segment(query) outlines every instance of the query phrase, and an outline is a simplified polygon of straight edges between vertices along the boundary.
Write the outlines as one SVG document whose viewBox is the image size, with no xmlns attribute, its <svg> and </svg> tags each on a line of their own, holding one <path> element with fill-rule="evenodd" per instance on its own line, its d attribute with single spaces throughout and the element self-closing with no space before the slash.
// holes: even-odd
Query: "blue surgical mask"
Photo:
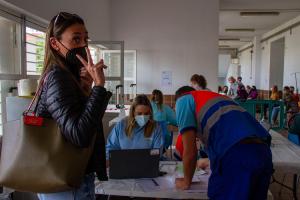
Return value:
<svg viewBox="0 0 300 200">
<path fill-rule="evenodd" d="M 142 127 L 146 125 L 150 118 L 150 115 L 137 115 L 136 117 L 135 115 L 135 120 L 140 127 Z"/>
</svg>

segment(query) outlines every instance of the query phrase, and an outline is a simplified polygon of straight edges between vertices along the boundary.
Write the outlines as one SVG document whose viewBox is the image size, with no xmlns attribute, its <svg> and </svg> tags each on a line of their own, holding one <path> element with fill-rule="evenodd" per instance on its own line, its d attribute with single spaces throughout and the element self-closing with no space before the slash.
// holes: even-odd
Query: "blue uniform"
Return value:
<svg viewBox="0 0 300 200">
<path fill-rule="evenodd" d="M 133 130 L 133 134 L 130 138 L 126 135 L 125 130 L 126 128 L 127 118 L 126 118 L 121 121 L 117 123 L 113 129 L 108 137 L 106 147 L 106 154 L 108 159 L 108 154 L 110 150 L 131 149 L 148 149 L 157 148 L 161 149 L 163 144 L 161 128 L 159 124 L 156 124 L 156 125 L 151 136 L 148 138 L 144 136 L 144 127 L 139 127 L 137 124 L 136 126 Z"/>
<path fill-rule="evenodd" d="M 256 196 L 256 199 L 264 199 L 266 196 L 270 177 L 272 173 L 272 161 L 270 148 L 264 144 L 247 144 L 241 145 L 239 142 L 247 138 L 260 138 L 263 140 L 269 137 L 268 133 L 253 117 L 229 98 L 212 92 L 196 91 L 181 97 L 176 101 L 176 112 L 179 129 L 182 134 L 186 131 L 192 129 L 196 131 L 206 146 L 207 151 L 211 164 L 212 175 L 209 182 L 208 196 L 212 199 L 248 199 L 250 193 L 255 195 L 258 190 L 262 196 Z M 253 176 L 264 177 L 268 177 L 263 180 L 258 178 L 257 181 L 251 182 Z M 257 182 L 261 182 L 260 186 L 264 185 L 264 187 L 259 189 L 255 186 Z M 249 163 L 246 169 L 243 163 L 245 159 Z M 258 153 L 256 149 L 262 150 Z M 238 191 L 243 191 L 240 195 Z M 251 191 L 255 188 L 256 192 Z M 230 178 L 231 176 L 236 178 L 237 179 Z M 250 157 L 245 158 L 246 155 Z"/>
<path fill-rule="evenodd" d="M 160 110 L 159 108 L 155 102 L 151 101 L 151 104 L 153 112 L 153 117 L 155 121 L 160 122 L 161 128 L 162 126 L 164 144 L 164 148 L 168 148 L 172 143 L 173 138 L 171 134 L 168 130 L 167 126 L 171 124 L 172 125 L 177 126 L 176 115 L 173 109 L 167 105 L 163 104 L 162 105 Z"/>
<path fill-rule="evenodd" d="M 153 112 L 153 117 L 155 121 L 159 121 L 159 122 L 163 121 L 169 123 L 167 124 L 171 124 L 175 126 L 177 125 L 176 116 L 175 112 L 167 105 L 163 104 L 161 109 L 159 109 L 156 103 L 152 101 L 151 104 Z"/>
</svg>

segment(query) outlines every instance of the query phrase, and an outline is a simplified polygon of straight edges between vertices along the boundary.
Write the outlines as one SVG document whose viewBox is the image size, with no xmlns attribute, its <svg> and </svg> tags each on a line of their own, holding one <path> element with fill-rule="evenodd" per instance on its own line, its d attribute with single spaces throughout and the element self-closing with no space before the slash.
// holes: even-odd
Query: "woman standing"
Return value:
<svg viewBox="0 0 300 200">
<path fill-rule="evenodd" d="M 163 104 L 163 93 L 159 90 L 155 89 L 152 93 L 152 99 L 151 104 L 153 112 L 153 116 L 154 120 L 161 123 L 163 131 L 164 144 L 164 148 L 166 148 L 167 149 L 171 144 L 172 146 L 172 136 L 168 128 L 170 125 L 175 126 L 177 126 L 176 117 L 176 115 L 173 109 L 169 106 L 165 104 Z"/>
<path fill-rule="evenodd" d="M 85 176 L 79 188 L 75 188 L 69 191 L 45 194 L 38 194 L 40 200 L 65 200 L 69 199 L 76 200 L 95 200 L 94 186 L 95 172 L 100 180 L 107 180 L 105 161 L 105 144 L 101 120 L 111 94 L 104 88 L 105 79 L 103 71 L 105 67 L 103 60 L 94 65 L 89 51 L 87 47 L 88 33 L 85 27 L 84 22 L 78 15 L 62 12 L 52 18 L 48 27 L 46 39 L 46 47 L 44 67 L 42 76 L 46 78 L 43 85 L 41 95 L 37 107 L 37 114 L 47 118 L 54 118 L 66 140 L 79 148 L 85 148 L 91 146 L 95 138 L 94 148 L 85 172 Z M 92 82 L 94 82 L 94 86 L 92 88 Z"/>
</svg>

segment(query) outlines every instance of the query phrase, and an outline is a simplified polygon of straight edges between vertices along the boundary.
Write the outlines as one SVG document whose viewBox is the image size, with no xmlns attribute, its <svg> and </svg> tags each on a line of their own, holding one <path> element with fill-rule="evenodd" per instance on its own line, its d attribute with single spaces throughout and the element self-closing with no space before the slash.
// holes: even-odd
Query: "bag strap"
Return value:
<svg viewBox="0 0 300 200">
<path fill-rule="evenodd" d="M 36 112 L 37 107 L 37 103 L 38 103 L 41 97 L 42 89 L 47 79 L 49 73 L 45 72 L 39 83 L 37 90 L 37 91 L 34 96 L 31 102 L 28 107 L 23 113 L 23 115 L 32 114 L 30 115 L 36 116 L 35 112 Z M 87 95 L 86 91 L 83 90 L 79 82 L 68 69 L 63 69 L 71 73 L 71 77 L 77 85 L 83 94 L 87 96 Z M 36 107 L 32 110 L 31 109 L 35 102 Z"/>
<path fill-rule="evenodd" d="M 46 72 L 41 79 L 37 88 L 37 91 L 34 96 L 31 102 L 28 107 L 23 113 L 23 115 L 27 115 L 30 114 L 34 116 L 36 116 L 36 113 L 35 112 L 37 108 L 37 104 L 41 97 L 42 89 L 44 85 L 46 78 L 47 80 L 48 75 Z M 32 111 L 32 106 L 34 105 L 35 102 L 35 107 Z"/>
</svg>

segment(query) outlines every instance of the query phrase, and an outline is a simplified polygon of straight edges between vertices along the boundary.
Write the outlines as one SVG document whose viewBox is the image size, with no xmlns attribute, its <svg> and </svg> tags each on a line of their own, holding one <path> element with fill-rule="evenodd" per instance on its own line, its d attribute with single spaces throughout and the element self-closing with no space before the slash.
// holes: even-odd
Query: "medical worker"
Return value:
<svg viewBox="0 0 300 200">
<path fill-rule="evenodd" d="M 106 148 L 107 158 L 110 150 L 133 149 L 162 149 L 163 141 L 162 136 L 162 132 L 161 128 L 159 124 L 153 120 L 153 115 L 150 101 L 148 100 L 147 96 L 143 95 L 138 95 L 131 106 L 129 116 L 117 123 L 113 129 L 108 137 L 107 142 Z"/>
<path fill-rule="evenodd" d="M 250 114 L 228 97 L 209 91 L 193 91 L 195 90 L 187 85 L 177 90 L 176 95 L 176 109 L 177 121 L 182 138 L 184 149 L 183 155 L 184 177 L 176 179 L 176 186 L 180 189 L 187 189 L 190 187 L 196 164 L 197 151 L 196 144 L 196 134 L 200 137 L 206 148 L 210 162 L 210 166 L 212 173 L 209 180 L 208 191 L 209 198 L 213 200 L 250 200 L 266 200 L 270 180 L 273 170 L 272 157 L 269 145 L 270 143 L 270 135 Z"/>
</svg>

